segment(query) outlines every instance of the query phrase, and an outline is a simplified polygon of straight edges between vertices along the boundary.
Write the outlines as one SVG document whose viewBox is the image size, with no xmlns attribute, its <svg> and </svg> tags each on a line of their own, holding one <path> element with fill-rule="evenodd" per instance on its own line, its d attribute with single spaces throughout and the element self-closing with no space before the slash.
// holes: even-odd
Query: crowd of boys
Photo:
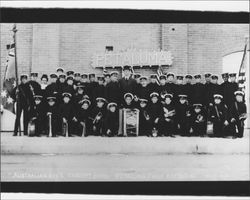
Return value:
<svg viewBox="0 0 250 200">
<path fill-rule="evenodd" d="M 148 77 L 142 76 L 139 74 L 132 74 L 131 66 L 123 66 L 123 77 L 118 79 L 119 73 L 115 71 L 96 77 L 95 74 L 82 74 L 71 71 L 64 73 L 64 69 L 58 68 L 55 73 L 49 75 L 43 74 L 40 82 L 38 79 L 38 73 L 31 73 L 29 81 L 27 75 L 21 75 L 20 79 L 21 83 L 13 91 L 11 97 L 16 101 L 18 97 L 18 104 L 16 112 L 16 118 L 14 130 L 14 136 L 18 135 L 18 129 L 20 125 L 20 116 L 23 111 L 23 117 L 24 135 L 28 135 L 28 124 L 30 120 L 34 120 L 35 126 L 35 136 L 48 135 L 48 116 L 51 115 L 52 136 L 54 137 L 62 135 L 62 124 L 67 122 L 69 136 L 81 136 L 84 128 L 84 136 L 92 135 L 101 136 L 119 136 L 119 109 L 139 109 L 139 135 L 150 136 L 169 136 L 173 137 L 177 134 L 183 136 L 199 136 L 204 137 L 207 133 L 207 124 L 211 123 L 213 126 L 213 137 L 224 137 L 231 136 L 234 138 L 243 137 L 244 127 L 244 121 L 246 118 L 246 107 L 244 99 L 244 93 L 238 90 L 238 86 L 235 73 L 226 73 L 222 74 L 223 84 L 218 84 L 218 76 L 207 73 L 204 75 L 206 83 L 202 83 L 202 75 L 198 74 L 196 75 L 176 76 L 170 72 L 165 75 L 159 75 L 153 74 Z"/>
</svg>

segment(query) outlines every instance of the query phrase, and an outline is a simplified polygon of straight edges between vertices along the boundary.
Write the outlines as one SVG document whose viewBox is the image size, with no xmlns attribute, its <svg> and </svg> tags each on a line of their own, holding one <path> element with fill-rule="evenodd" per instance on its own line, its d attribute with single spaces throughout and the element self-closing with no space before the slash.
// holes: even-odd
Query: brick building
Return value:
<svg viewBox="0 0 250 200">
<path fill-rule="evenodd" d="M 107 50 L 112 50 L 118 52 L 128 49 L 148 50 L 152 51 L 165 50 L 170 51 L 173 57 L 173 63 L 170 68 L 165 68 L 166 71 L 171 71 L 178 74 L 191 74 L 209 72 L 219 74 L 222 72 L 223 56 L 239 51 L 243 50 L 246 35 L 249 35 L 249 24 L 104 24 L 86 23 L 66 24 L 40 23 L 30 24 L 17 24 L 17 45 L 18 65 L 19 73 L 29 73 L 34 70 L 41 74 L 54 72 L 59 65 L 67 70 L 71 69 L 78 72 L 93 72 L 101 74 L 103 70 L 91 67 L 91 61 L 93 54 Z M 6 45 L 10 43 L 12 38 L 12 33 L 11 31 L 13 24 L 1 24 L 1 78 L 3 78 L 7 54 Z M 137 71 L 147 75 L 156 71 L 157 67 L 144 66 L 143 68 L 135 67 L 135 71 Z"/>
</svg>

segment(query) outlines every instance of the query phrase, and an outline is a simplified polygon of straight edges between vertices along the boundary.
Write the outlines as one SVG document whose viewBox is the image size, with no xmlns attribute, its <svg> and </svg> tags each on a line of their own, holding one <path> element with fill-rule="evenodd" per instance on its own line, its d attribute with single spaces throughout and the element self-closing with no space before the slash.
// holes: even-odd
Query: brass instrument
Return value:
<svg viewBox="0 0 250 200">
<path fill-rule="evenodd" d="M 63 129 L 63 135 L 65 135 L 65 137 L 69 137 L 68 130 L 68 123 L 65 119 L 65 123 L 64 121 L 63 124 L 62 131 Z"/>
<path fill-rule="evenodd" d="M 50 113 L 48 114 L 49 120 L 49 135 L 47 136 L 52 137 L 52 114 Z"/>
<path fill-rule="evenodd" d="M 86 135 L 86 125 L 83 121 L 83 123 L 81 123 L 82 127 L 82 137 L 85 137 Z"/>
<path fill-rule="evenodd" d="M 101 112 L 99 112 L 96 116 L 93 121 L 93 125 L 94 124 L 98 123 L 100 119 L 98 119 L 98 117 L 102 118 L 102 116 L 103 116 Z"/>
<path fill-rule="evenodd" d="M 200 113 L 197 117 L 196 123 L 197 121 L 197 123 L 204 122 L 204 118 Z"/>
<path fill-rule="evenodd" d="M 144 111 L 143 114 L 146 120 L 149 120 L 150 118 L 149 113 L 148 115 L 147 111 Z"/>
</svg>

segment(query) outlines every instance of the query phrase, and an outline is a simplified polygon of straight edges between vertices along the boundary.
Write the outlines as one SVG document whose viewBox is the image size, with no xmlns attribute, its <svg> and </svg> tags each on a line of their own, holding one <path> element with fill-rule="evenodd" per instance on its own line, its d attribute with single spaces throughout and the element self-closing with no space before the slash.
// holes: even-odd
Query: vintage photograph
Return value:
<svg viewBox="0 0 250 200">
<path fill-rule="evenodd" d="M 142 181 L 249 181 L 249 135 L 250 131 L 249 112 L 249 24 L 177 23 L 1 23 L 1 177 L 2 182 L 17 181 Z"/>
</svg>

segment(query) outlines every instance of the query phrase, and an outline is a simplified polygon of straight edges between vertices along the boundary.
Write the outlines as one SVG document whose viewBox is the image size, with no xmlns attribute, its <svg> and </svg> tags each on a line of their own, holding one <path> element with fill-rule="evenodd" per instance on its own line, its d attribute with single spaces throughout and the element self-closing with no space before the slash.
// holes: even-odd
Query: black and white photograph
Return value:
<svg viewBox="0 0 250 200">
<path fill-rule="evenodd" d="M 1 22 L 1 118 L 1 182 L 144 182 L 249 181 L 250 174 L 249 145 L 250 124 L 249 95 L 249 23 L 197 23 L 191 21 L 187 23 L 163 22 L 137 23 L 111 22 L 59 22 Z"/>
</svg>

